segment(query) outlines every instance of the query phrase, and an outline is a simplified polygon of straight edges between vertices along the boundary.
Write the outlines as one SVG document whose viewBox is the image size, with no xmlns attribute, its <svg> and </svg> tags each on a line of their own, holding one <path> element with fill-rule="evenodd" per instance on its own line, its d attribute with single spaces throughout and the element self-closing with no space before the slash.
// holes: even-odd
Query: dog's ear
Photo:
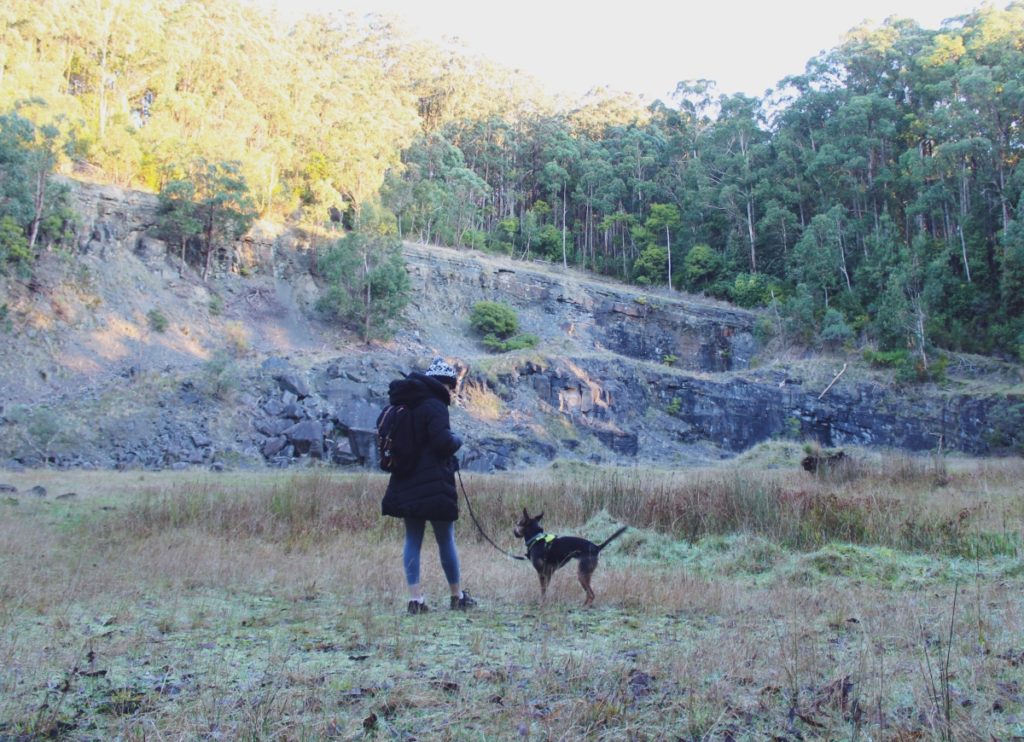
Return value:
<svg viewBox="0 0 1024 742">
<path fill-rule="evenodd" d="M 542 511 L 541 513 L 536 516 L 535 516 L 534 520 L 538 521 L 543 518 L 544 513 Z"/>
<path fill-rule="evenodd" d="M 524 520 L 528 520 L 531 518 L 530 517 L 526 508 L 524 506 L 523 511 L 523 516 Z"/>
</svg>

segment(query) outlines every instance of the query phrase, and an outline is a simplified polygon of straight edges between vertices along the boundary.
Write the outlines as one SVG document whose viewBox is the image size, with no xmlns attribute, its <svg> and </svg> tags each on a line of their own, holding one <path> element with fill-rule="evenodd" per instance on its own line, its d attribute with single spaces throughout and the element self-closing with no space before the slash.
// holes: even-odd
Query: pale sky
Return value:
<svg viewBox="0 0 1024 742">
<path fill-rule="evenodd" d="M 836 46 L 845 32 L 865 20 L 877 23 L 892 15 L 914 19 L 927 28 L 938 28 L 943 19 L 964 14 L 983 4 L 983 0 L 734 0 L 589 0 L 507 0 L 497 3 L 486 0 L 256 0 L 263 5 L 276 6 L 283 13 L 373 12 L 401 17 L 407 30 L 432 41 L 456 36 L 467 49 L 538 79 L 551 92 L 580 97 L 591 88 L 603 86 L 665 100 L 680 80 L 704 78 L 717 81 L 719 92 L 760 96 L 786 75 L 802 73 L 805 63 L 819 52 Z M 994 3 L 1004 8 L 1009 0 Z"/>
</svg>

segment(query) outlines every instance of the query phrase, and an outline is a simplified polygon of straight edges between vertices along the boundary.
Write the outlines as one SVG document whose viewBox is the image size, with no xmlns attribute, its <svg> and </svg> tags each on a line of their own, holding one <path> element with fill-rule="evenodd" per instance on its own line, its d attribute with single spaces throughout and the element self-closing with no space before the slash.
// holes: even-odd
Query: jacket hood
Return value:
<svg viewBox="0 0 1024 742">
<path fill-rule="evenodd" d="M 414 406 L 426 399 L 433 397 L 438 399 L 447 406 L 451 404 L 451 398 L 448 388 L 442 383 L 436 379 L 418 372 L 412 372 L 404 378 L 392 381 L 389 386 L 389 403 L 394 404 L 403 404 Z"/>
</svg>

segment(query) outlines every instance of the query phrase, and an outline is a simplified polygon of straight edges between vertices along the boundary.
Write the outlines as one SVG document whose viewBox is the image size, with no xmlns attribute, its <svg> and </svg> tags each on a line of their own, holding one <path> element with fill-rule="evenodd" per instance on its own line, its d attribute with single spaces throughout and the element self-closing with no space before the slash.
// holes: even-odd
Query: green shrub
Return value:
<svg viewBox="0 0 1024 742">
<path fill-rule="evenodd" d="M 949 360 L 947 356 L 936 356 L 926 367 L 918 355 L 912 355 L 908 350 L 875 351 L 868 349 L 863 352 L 864 359 L 873 366 L 880 368 L 889 368 L 895 370 L 895 379 L 900 382 L 909 383 L 931 381 L 940 381 L 945 378 Z"/>
<path fill-rule="evenodd" d="M 757 273 L 740 273 L 735 278 L 731 291 L 733 302 L 742 307 L 749 308 L 768 305 L 772 297 L 772 285 L 765 274 Z"/>
<path fill-rule="evenodd" d="M 505 340 L 503 340 L 492 334 L 485 335 L 482 342 L 485 347 L 493 352 L 506 352 L 531 348 L 535 347 L 538 343 L 539 339 L 536 335 L 526 333 L 517 335 Z"/>
<path fill-rule="evenodd" d="M 203 364 L 201 382 L 205 392 L 216 399 L 228 401 L 242 388 L 243 382 L 241 371 L 228 351 L 220 350 Z"/>
<path fill-rule="evenodd" d="M 705 244 L 699 244 L 692 247 L 684 258 L 683 279 L 684 285 L 691 290 L 699 290 L 707 287 L 717 278 L 723 267 L 721 257 L 709 246 Z"/>
<path fill-rule="evenodd" d="M 820 339 L 828 346 L 833 347 L 841 346 L 852 340 L 854 335 L 853 331 L 847 323 L 843 314 L 834 308 L 830 308 L 826 310 L 822 323 L 822 328 L 819 334 Z"/>
<path fill-rule="evenodd" d="M 359 227 L 329 248 L 319 260 L 318 268 L 325 281 L 325 288 L 316 304 L 317 309 L 330 319 L 360 331 L 364 342 L 376 338 L 385 339 L 391 337 L 409 300 L 411 286 L 405 264 L 401 241 L 388 232 L 388 213 L 365 211 Z"/>
<path fill-rule="evenodd" d="M 0 219 L 0 275 L 5 274 L 9 263 L 16 271 L 21 272 L 29 265 L 31 258 L 31 253 L 28 246 L 28 241 L 23 230 L 12 216 L 5 216 Z"/>
<path fill-rule="evenodd" d="M 169 328 L 169 321 L 163 313 L 157 309 L 152 309 L 147 314 L 147 318 L 149 326 L 154 332 L 163 333 Z"/>
<path fill-rule="evenodd" d="M 754 324 L 753 333 L 758 342 L 764 344 L 774 337 L 777 333 L 776 325 L 770 317 L 762 316 L 757 318 Z"/>
<path fill-rule="evenodd" d="M 482 343 L 491 352 L 505 352 L 536 347 L 540 339 L 535 335 L 527 333 L 515 334 L 519 327 L 518 316 L 512 308 L 502 303 L 483 301 L 474 304 L 470 318 L 470 325 L 478 333 L 482 335 Z"/>
<path fill-rule="evenodd" d="M 503 303 L 486 301 L 474 303 L 470 317 L 470 326 L 483 336 L 492 335 L 499 339 L 505 339 L 513 335 L 519 329 L 519 322 L 515 310 Z"/>
</svg>

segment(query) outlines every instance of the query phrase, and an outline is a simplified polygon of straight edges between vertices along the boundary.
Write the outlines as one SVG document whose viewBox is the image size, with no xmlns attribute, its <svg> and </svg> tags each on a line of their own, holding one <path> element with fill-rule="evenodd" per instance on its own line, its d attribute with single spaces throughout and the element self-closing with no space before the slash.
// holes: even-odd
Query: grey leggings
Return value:
<svg viewBox="0 0 1024 742">
<path fill-rule="evenodd" d="M 458 554 L 455 542 L 455 523 L 446 521 L 430 521 L 438 547 L 441 564 L 449 585 L 460 584 L 460 568 Z M 403 553 L 403 562 L 408 586 L 418 584 L 420 580 L 420 553 L 425 532 L 426 520 L 405 518 L 405 539 Z"/>
</svg>

